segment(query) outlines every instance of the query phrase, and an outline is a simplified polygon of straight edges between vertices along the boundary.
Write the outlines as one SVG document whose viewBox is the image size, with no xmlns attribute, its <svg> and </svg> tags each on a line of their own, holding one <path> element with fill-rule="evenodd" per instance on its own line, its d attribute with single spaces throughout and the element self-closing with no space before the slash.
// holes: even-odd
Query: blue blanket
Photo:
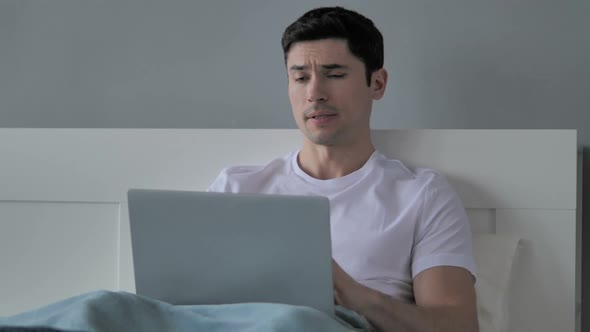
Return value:
<svg viewBox="0 0 590 332">
<path fill-rule="evenodd" d="M 217 305 L 176 306 L 129 293 L 121 292 L 98 291 L 73 297 L 41 308 L 6 318 L 0 318 L 0 331 L 48 331 L 52 329 L 60 331 L 159 331 L 243 331 L 318 331 L 333 332 L 356 331 L 372 331 L 371 327 L 363 317 L 338 306 L 336 319 L 312 308 L 280 304 L 260 303 L 252 303 Z"/>
</svg>

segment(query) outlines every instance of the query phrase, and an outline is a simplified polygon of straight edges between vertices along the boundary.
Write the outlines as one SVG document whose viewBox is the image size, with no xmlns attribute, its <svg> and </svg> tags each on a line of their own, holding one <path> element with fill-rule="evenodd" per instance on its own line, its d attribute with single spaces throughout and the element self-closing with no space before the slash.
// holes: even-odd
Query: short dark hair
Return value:
<svg viewBox="0 0 590 332">
<path fill-rule="evenodd" d="M 384 58 L 383 43 L 383 39 L 382 35 L 371 20 L 357 12 L 340 7 L 322 7 L 308 11 L 285 29 L 281 40 L 285 61 L 286 63 L 289 50 L 294 43 L 305 41 L 311 41 L 331 38 L 342 39 L 346 40 L 350 51 L 365 64 L 367 83 L 369 86 L 371 82 L 371 74 L 375 71 L 383 67 Z"/>
</svg>

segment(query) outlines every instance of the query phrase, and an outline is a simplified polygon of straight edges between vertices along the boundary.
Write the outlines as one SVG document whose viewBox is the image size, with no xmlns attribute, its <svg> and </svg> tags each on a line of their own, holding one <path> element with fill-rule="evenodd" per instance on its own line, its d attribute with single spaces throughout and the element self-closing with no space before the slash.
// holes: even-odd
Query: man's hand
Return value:
<svg viewBox="0 0 590 332">
<path fill-rule="evenodd" d="M 414 293 L 416 300 L 416 304 L 410 304 L 401 302 L 377 291 L 369 288 L 357 282 L 340 267 L 336 261 L 332 260 L 335 303 L 355 311 L 364 316 L 381 331 L 418 331 L 422 332 L 435 331 L 450 331 L 454 332 L 463 331 L 478 331 L 478 324 L 473 279 L 470 273 L 462 268 L 450 267 L 437 267 L 428 269 L 420 273 L 414 280 Z"/>
<path fill-rule="evenodd" d="M 363 311 L 364 307 L 371 303 L 371 297 L 375 295 L 375 291 L 357 282 L 348 274 L 344 271 L 334 259 L 332 259 L 332 266 L 335 303 L 352 310 L 359 312 Z"/>
</svg>

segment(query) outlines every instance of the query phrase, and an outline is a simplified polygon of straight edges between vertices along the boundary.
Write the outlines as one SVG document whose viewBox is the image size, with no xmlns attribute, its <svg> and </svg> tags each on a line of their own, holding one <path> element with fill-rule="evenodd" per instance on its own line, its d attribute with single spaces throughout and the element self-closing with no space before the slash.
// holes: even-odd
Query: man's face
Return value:
<svg viewBox="0 0 590 332">
<path fill-rule="evenodd" d="M 380 82 L 374 82 L 375 74 L 379 75 L 383 70 L 378 71 L 373 75 L 371 87 L 367 85 L 364 63 L 350 52 L 346 41 L 339 39 L 326 39 L 322 40 L 299 42 L 292 45 L 287 57 L 287 67 L 289 79 L 289 96 L 295 120 L 299 128 L 309 140 L 317 144 L 326 145 L 335 145 L 352 144 L 370 133 L 370 117 L 373 99 L 379 99 L 383 95 L 384 85 L 379 88 Z"/>
</svg>

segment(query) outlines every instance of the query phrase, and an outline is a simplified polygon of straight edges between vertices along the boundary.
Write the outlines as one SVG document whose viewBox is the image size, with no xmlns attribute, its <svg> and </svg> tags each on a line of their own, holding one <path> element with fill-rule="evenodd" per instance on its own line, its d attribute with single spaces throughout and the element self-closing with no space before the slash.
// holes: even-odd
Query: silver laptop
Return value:
<svg viewBox="0 0 590 332">
<path fill-rule="evenodd" d="M 180 305 L 262 302 L 291 304 L 313 307 L 330 315 L 334 314 L 329 215 L 329 200 L 324 197 L 218 193 L 131 189 L 128 193 L 129 213 L 136 288 L 137 294 Z"/>
</svg>

